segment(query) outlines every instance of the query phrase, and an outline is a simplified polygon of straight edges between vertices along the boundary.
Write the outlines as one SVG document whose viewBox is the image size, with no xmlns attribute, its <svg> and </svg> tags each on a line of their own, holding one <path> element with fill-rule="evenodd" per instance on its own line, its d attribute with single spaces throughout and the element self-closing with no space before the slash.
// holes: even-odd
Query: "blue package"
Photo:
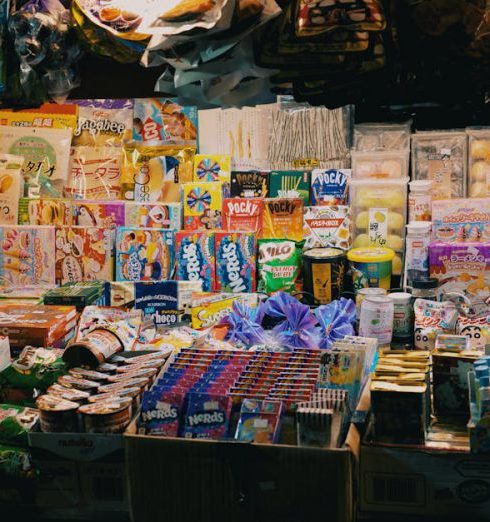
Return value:
<svg viewBox="0 0 490 522">
<path fill-rule="evenodd" d="M 214 287 L 215 271 L 214 238 L 214 234 L 209 232 L 197 231 L 193 232 L 187 231 L 181 231 L 176 234 L 176 244 L 175 248 L 176 266 L 176 279 L 183 281 L 201 281 L 203 292 L 213 291 Z"/>
<path fill-rule="evenodd" d="M 311 176 L 311 193 L 310 197 L 312 206 L 323 205 L 346 205 L 348 194 L 348 183 L 351 177 L 351 169 L 331 169 L 327 170 L 319 169 L 313 169 Z"/>
<path fill-rule="evenodd" d="M 231 398 L 220 395 L 211 395 L 204 393 L 190 393 L 187 397 L 187 407 L 185 415 L 182 436 L 186 438 L 212 439 L 217 440 L 225 438 L 228 431 L 228 426 L 231 409 Z"/>
<path fill-rule="evenodd" d="M 145 318 L 151 318 L 156 327 L 163 326 L 170 326 L 179 323 L 178 296 L 178 281 L 159 281 L 150 283 L 144 282 L 135 282 L 135 308 L 142 310 Z"/>
</svg>

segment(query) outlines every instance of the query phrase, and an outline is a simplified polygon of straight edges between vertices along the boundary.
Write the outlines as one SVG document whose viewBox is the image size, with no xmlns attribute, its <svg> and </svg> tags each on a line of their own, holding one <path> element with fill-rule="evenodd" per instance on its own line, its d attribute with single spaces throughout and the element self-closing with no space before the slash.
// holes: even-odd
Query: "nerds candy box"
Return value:
<svg viewBox="0 0 490 522">
<path fill-rule="evenodd" d="M 211 291 L 214 289 L 215 269 L 214 233 L 206 232 L 178 232 L 176 235 L 176 279 L 184 281 L 202 281 L 202 287 L 203 291 Z"/>
<path fill-rule="evenodd" d="M 255 258 L 256 242 L 254 234 L 242 232 L 238 233 L 222 232 L 216 232 L 215 237 L 216 269 L 216 285 L 215 290 L 219 291 L 235 293 L 243 293 L 254 292 L 256 287 Z"/>
</svg>

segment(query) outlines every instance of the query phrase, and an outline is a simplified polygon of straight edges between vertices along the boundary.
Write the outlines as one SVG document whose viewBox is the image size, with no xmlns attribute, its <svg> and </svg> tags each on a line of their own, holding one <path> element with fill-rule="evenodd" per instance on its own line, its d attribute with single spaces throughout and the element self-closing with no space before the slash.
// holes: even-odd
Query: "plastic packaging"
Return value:
<svg viewBox="0 0 490 522">
<path fill-rule="evenodd" d="M 486 197 L 490 196 L 490 127 L 485 128 L 468 128 L 467 132 L 469 140 L 468 163 L 468 176 L 469 180 L 468 187 L 468 193 L 469 197 Z"/>
<path fill-rule="evenodd" d="M 346 336 L 355 334 L 353 325 L 356 319 L 356 308 L 354 302 L 349 299 L 341 298 L 326 305 L 317 307 L 314 312 L 319 322 L 322 333 L 322 338 L 319 345 L 320 349 L 330 349 L 335 341 L 341 340 Z"/>
<path fill-rule="evenodd" d="M 392 300 L 389 296 L 367 296 L 361 303 L 359 330 L 359 335 L 365 337 L 378 339 L 379 345 L 386 345 L 391 343 L 393 334 L 394 319 L 394 304 Z"/>
<path fill-rule="evenodd" d="M 388 248 L 371 247 L 353 249 L 348 252 L 347 257 L 351 264 L 351 269 L 353 281 L 354 289 L 356 291 L 362 288 L 369 287 L 381 288 L 389 290 L 391 287 L 392 261 L 395 255 L 394 251 Z"/>
<path fill-rule="evenodd" d="M 431 224 L 426 222 L 414 222 L 407 225 L 406 248 L 404 275 L 404 288 L 408 288 L 412 286 L 413 280 L 428 276 L 429 272 L 429 246 L 431 239 Z"/>
<path fill-rule="evenodd" d="M 363 123 L 354 125 L 354 141 L 353 146 L 356 151 L 402 150 L 407 150 L 410 146 L 410 133 L 412 121 L 402 123 Z"/>
<path fill-rule="evenodd" d="M 431 221 L 432 196 L 431 189 L 433 182 L 432 180 L 418 180 L 409 182 L 409 186 L 410 192 L 408 198 L 408 219 L 409 223 L 419 221 Z"/>
<path fill-rule="evenodd" d="M 352 166 L 352 172 L 353 178 L 404 178 L 408 177 L 409 156 L 409 149 L 397 151 L 376 151 L 372 152 L 354 151 L 351 152 Z"/>
</svg>

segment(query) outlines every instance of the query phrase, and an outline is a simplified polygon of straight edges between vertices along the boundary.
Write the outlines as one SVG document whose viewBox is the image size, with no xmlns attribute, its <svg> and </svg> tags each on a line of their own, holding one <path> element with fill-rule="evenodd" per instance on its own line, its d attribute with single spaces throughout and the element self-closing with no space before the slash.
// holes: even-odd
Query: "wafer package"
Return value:
<svg viewBox="0 0 490 522">
<path fill-rule="evenodd" d="M 240 232 L 236 233 L 226 232 L 215 232 L 215 239 L 216 267 L 216 282 L 215 289 L 219 291 L 237 293 L 250 292 L 254 292 L 256 286 L 255 271 L 256 257 L 255 259 L 256 244 L 255 235 L 251 233 Z"/>
<path fill-rule="evenodd" d="M 184 281 L 202 281 L 202 287 L 203 291 L 210 291 L 214 289 L 215 279 L 215 254 L 214 233 L 202 232 L 177 232 L 175 237 L 176 279 Z"/>
</svg>

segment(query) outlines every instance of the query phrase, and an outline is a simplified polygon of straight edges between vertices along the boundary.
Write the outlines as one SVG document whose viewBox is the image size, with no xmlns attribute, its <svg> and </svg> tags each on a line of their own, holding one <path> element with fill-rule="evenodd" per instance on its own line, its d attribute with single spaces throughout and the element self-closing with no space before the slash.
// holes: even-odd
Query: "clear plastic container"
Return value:
<svg viewBox="0 0 490 522">
<path fill-rule="evenodd" d="M 412 120 L 402 123 L 363 123 L 355 125 L 354 130 L 354 140 L 353 149 L 359 151 L 399 150 L 407 150 L 410 146 L 410 136 Z"/>
<path fill-rule="evenodd" d="M 409 154 L 409 149 L 400 151 L 383 151 L 367 152 L 351 151 L 352 171 L 352 178 L 403 178 L 408 176 Z"/>
<path fill-rule="evenodd" d="M 408 222 L 415 222 L 422 221 L 426 222 L 431 221 L 432 195 L 431 190 L 433 182 L 432 180 L 416 180 L 409 182 L 409 186 L 410 192 L 408 198 Z"/>
<path fill-rule="evenodd" d="M 353 218 L 354 248 L 359 247 L 378 246 L 390 248 L 399 253 L 404 251 L 404 243 L 407 207 L 407 195 L 408 177 L 396 179 L 352 179 L 350 185 L 350 196 Z"/>
<path fill-rule="evenodd" d="M 470 198 L 482 197 L 486 197 L 490 196 L 490 127 L 484 128 L 468 128 L 467 132 L 469 140 L 468 161 L 468 194 Z"/>
<path fill-rule="evenodd" d="M 465 132 L 457 131 L 425 131 L 412 134 L 412 180 L 418 180 L 433 179 L 432 194 L 433 200 L 466 197 L 467 159 L 467 136 Z"/>
</svg>

